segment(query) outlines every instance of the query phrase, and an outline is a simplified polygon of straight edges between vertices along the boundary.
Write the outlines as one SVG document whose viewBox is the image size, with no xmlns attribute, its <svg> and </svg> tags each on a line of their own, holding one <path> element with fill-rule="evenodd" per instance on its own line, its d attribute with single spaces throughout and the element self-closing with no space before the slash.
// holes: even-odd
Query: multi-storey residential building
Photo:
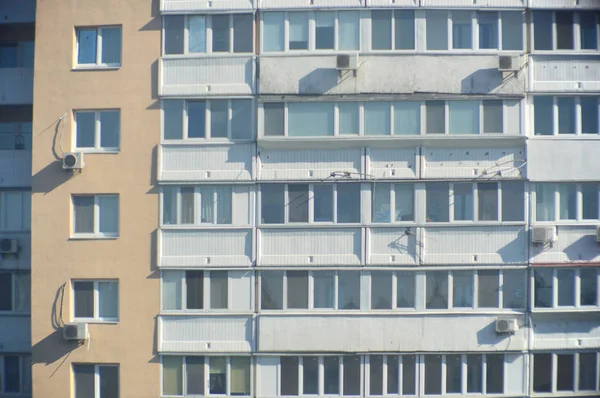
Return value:
<svg viewBox="0 0 600 398">
<path fill-rule="evenodd" d="M 446 396 L 542 397 L 599 396 L 600 302 L 598 286 L 600 205 L 600 4 L 593 0 L 177 0 L 110 2 L 48 0 L 37 5 L 33 170 L 32 323 L 33 396 L 73 398 L 235 396 L 266 398 L 297 396 Z"/>
</svg>

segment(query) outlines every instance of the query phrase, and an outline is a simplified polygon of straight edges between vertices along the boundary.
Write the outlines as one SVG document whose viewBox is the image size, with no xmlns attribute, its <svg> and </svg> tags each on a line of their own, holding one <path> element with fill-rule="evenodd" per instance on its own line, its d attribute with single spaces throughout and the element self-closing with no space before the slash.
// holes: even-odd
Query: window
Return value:
<svg viewBox="0 0 600 398">
<path fill-rule="evenodd" d="M 18 354 L 0 354 L 0 394 L 10 396 L 24 394 L 32 395 L 32 386 L 31 373 L 32 363 L 30 355 Z"/>
<path fill-rule="evenodd" d="M 32 122 L 23 121 L 21 122 L 0 122 L 0 150 L 23 150 L 32 148 Z M 31 119 L 30 115 L 22 118 L 25 119 Z M 11 106 L 3 106 L 3 108 L 11 109 Z M 16 108 L 20 106 L 12 106 Z"/>
<path fill-rule="evenodd" d="M 535 218 L 537 222 L 556 221 L 563 221 L 570 222 L 577 221 L 596 220 L 600 219 L 599 199 L 600 191 L 600 184 L 596 183 L 584 183 L 580 184 L 566 183 L 537 183 L 535 189 Z"/>
<path fill-rule="evenodd" d="M 163 140 L 197 140 L 201 139 L 212 140 L 251 140 L 253 136 L 252 122 L 253 118 L 252 105 L 252 99 L 232 99 L 230 100 L 162 100 L 162 106 Z"/>
<path fill-rule="evenodd" d="M 112 26 L 110 27 L 100 27 L 76 28 L 77 44 L 77 67 L 85 66 L 106 67 L 117 67 L 121 65 L 121 27 Z"/>
<path fill-rule="evenodd" d="M 203 186 L 177 187 L 171 186 L 163 187 L 162 194 L 162 225 L 181 225 L 232 224 L 232 186 L 222 185 L 201 185 Z"/>
<path fill-rule="evenodd" d="M 94 238 L 111 237 L 117 237 L 119 234 L 119 195 L 72 195 L 73 217 L 73 236 L 78 237 L 90 237 Z"/>
<path fill-rule="evenodd" d="M 573 308 L 598 307 L 598 269 L 585 267 L 582 268 L 574 267 L 572 268 L 535 268 L 533 281 L 534 285 L 534 308 Z"/>
<path fill-rule="evenodd" d="M 581 352 L 566 352 L 562 351 L 558 353 L 533 353 L 533 392 L 540 393 L 599 391 L 596 381 L 598 365 L 598 353 L 589 351 Z M 579 382 L 575 383 L 577 370 Z"/>
<path fill-rule="evenodd" d="M 373 10 L 371 13 L 371 50 L 415 50 L 415 19 L 413 10 Z"/>
<path fill-rule="evenodd" d="M 261 184 L 261 223 L 266 224 L 301 223 L 318 223 L 322 222 L 337 223 L 360 223 L 360 183 L 339 183 L 335 184 Z"/>
<path fill-rule="evenodd" d="M 377 223 L 386 223 L 395 222 L 414 221 L 414 184 L 398 184 L 378 183 L 373 185 L 372 190 L 372 222 Z"/>
<path fill-rule="evenodd" d="M 191 271 L 164 271 L 161 278 L 162 288 L 162 309 L 167 311 L 196 310 L 227 310 L 229 307 L 229 271 Z"/>
<path fill-rule="evenodd" d="M 230 357 L 212 356 L 162 356 L 162 377 L 163 395 L 174 396 L 218 395 L 235 396 L 249 396 L 251 392 L 251 358 L 243 356 Z"/>
<path fill-rule="evenodd" d="M 598 13 L 586 11 L 587 12 L 561 11 L 535 11 L 533 14 L 533 42 L 535 50 L 543 50 L 548 51 L 555 50 L 564 51 L 575 50 L 579 51 L 584 50 L 598 50 L 598 38 L 599 26 Z"/>
<path fill-rule="evenodd" d="M 4 42 L 0 43 L 0 69 L 5 68 L 32 68 L 34 60 L 34 41 L 21 41 L 19 42 Z"/>
<path fill-rule="evenodd" d="M 91 151 L 95 150 L 102 151 L 119 151 L 120 121 L 120 110 L 104 110 L 102 111 L 79 111 L 75 112 L 75 148 L 82 150 Z"/>
<path fill-rule="evenodd" d="M 535 96 L 533 99 L 534 123 L 534 135 L 561 135 L 566 134 L 570 135 L 599 134 L 598 101 L 599 97 L 595 96 L 574 97 L 556 96 L 558 97 L 546 96 Z"/>
<path fill-rule="evenodd" d="M 511 106 L 515 101 L 487 100 L 478 101 L 472 100 L 453 100 L 449 101 L 425 101 L 426 113 L 426 134 L 450 134 L 454 135 L 477 134 L 502 134 L 505 128 L 504 123 L 504 111 L 505 106 Z M 447 117 L 448 123 L 445 122 Z"/>
<path fill-rule="evenodd" d="M 279 382 L 279 396 L 322 395 L 343 395 L 347 396 L 360 395 L 360 356 L 339 356 L 284 356 L 280 357 Z"/>
<path fill-rule="evenodd" d="M 450 354 L 446 355 L 432 354 L 424 354 L 424 395 L 442 395 L 454 393 L 463 394 L 504 394 L 504 354 Z M 441 382 L 445 378 L 445 383 Z"/>
<path fill-rule="evenodd" d="M 89 321 L 100 322 L 104 321 L 113 322 L 118 321 L 118 309 L 119 305 L 118 282 L 109 280 L 103 281 L 95 281 L 89 280 L 87 281 L 74 281 L 72 285 L 73 289 L 73 319 L 80 321 Z"/>
<path fill-rule="evenodd" d="M 369 381 L 370 389 L 368 396 L 395 395 L 413 395 L 415 392 L 415 375 L 416 355 L 368 355 L 369 371 Z"/>
<path fill-rule="evenodd" d="M 73 364 L 74 386 L 74 398 L 119 398 L 119 365 L 107 364 Z"/>
<path fill-rule="evenodd" d="M 254 19 L 253 14 L 233 14 L 229 15 L 212 15 L 164 16 L 164 55 L 194 55 L 212 53 L 222 54 L 227 53 L 253 53 Z"/>
<path fill-rule="evenodd" d="M 30 274 L 23 272 L 16 272 L 0 271 L 0 314 L 4 312 L 29 313 L 31 305 L 30 301 L 31 289 Z"/>
<path fill-rule="evenodd" d="M 31 191 L 19 191 L 7 190 L 5 191 L 0 191 L 0 230 L 26 230 L 31 228 Z"/>
</svg>

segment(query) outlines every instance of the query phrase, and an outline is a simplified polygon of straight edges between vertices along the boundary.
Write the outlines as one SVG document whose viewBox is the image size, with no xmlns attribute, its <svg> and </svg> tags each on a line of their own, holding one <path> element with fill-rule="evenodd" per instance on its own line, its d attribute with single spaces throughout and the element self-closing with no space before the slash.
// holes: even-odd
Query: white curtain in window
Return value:
<svg viewBox="0 0 600 398">
<path fill-rule="evenodd" d="M 200 188 L 200 192 L 201 210 L 200 208 L 201 223 L 214 223 L 214 207 L 215 203 L 214 192 L 214 188 L 210 186 L 204 186 Z"/>
<path fill-rule="evenodd" d="M 314 275 L 314 308 L 328 308 L 333 309 L 334 303 L 334 273 L 330 271 L 324 271 L 320 272 L 316 272 Z"/>
<path fill-rule="evenodd" d="M 102 63 L 109 64 L 120 64 L 121 60 L 121 27 L 116 27 L 114 28 L 102 28 L 101 32 L 102 38 Z"/>
<path fill-rule="evenodd" d="M 479 134 L 479 101 L 448 101 L 449 111 L 449 120 L 450 134 Z"/>
<path fill-rule="evenodd" d="M 416 135 L 420 134 L 420 113 L 421 102 L 406 101 L 394 103 L 394 135 Z"/>
<path fill-rule="evenodd" d="M 263 51 L 267 52 L 276 51 L 284 51 L 284 18 L 285 14 L 282 12 L 268 12 L 263 14 Z"/>
<path fill-rule="evenodd" d="M 352 134 L 357 135 L 359 132 L 359 107 L 357 102 L 344 102 L 338 103 L 339 123 L 339 135 L 348 134 Z"/>
<path fill-rule="evenodd" d="M 536 221 L 555 221 L 555 199 L 554 184 L 537 184 L 536 191 Z"/>
<path fill-rule="evenodd" d="M 452 13 L 453 49 L 468 49 L 472 48 L 472 32 L 471 11 L 453 11 Z"/>
<path fill-rule="evenodd" d="M 333 135 L 334 123 L 334 108 L 333 103 L 328 102 L 318 103 L 298 103 L 288 103 L 288 136 L 324 136 Z"/>
<path fill-rule="evenodd" d="M 119 215 L 119 198 L 115 195 L 98 195 L 99 217 L 99 232 L 103 233 L 112 234 L 118 233 Z"/>
<path fill-rule="evenodd" d="M 395 184 L 395 221 L 414 221 L 414 184 Z"/>
<path fill-rule="evenodd" d="M 173 187 L 163 187 L 163 195 L 162 193 L 163 200 L 163 204 L 162 208 L 163 214 L 163 224 L 168 225 L 172 225 L 177 224 L 177 188 Z"/>
<path fill-rule="evenodd" d="M 181 282 L 183 278 L 183 271 L 168 271 L 162 273 L 162 310 L 176 310 L 182 308 L 181 298 L 182 292 Z"/>
<path fill-rule="evenodd" d="M 163 378 L 162 382 L 164 395 L 183 395 L 183 357 L 173 356 L 162 356 L 162 366 Z"/>
<path fill-rule="evenodd" d="M 215 189 L 217 197 L 217 224 L 232 224 L 232 186 L 216 186 Z"/>
<path fill-rule="evenodd" d="M 98 282 L 99 298 L 99 316 L 102 318 L 118 318 L 118 283 L 113 281 L 108 281 L 104 282 Z"/>
<path fill-rule="evenodd" d="M 195 220 L 195 210 L 194 201 L 195 195 L 193 187 L 181 187 L 180 190 L 180 199 L 181 205 L 180 204 L 181 219 L 181 224 L 193 224 Z"/>
<path fill-rule="evenodd" d="M 346 50 L 359 50 L 360 30 L 360 20 L 358 11 L 338 11 L 338 49 L 343 51 Z"/>
<path fill-rule="evenodd" d="M 391 219 L 390 183 L 376 183 L 373 187 L 373 192 L 372 196 L 373 206 L 372 222 L 384 222 L 389 223 Z"/>
<path fill-rule="evenodd" d="M 189 38 L 188 51 L 191 53 L 206 53 L 206 16 L 189 16 L 188 22 Z"/>
<path fill-rule="evenodd" d="M 250 357 L 231 357 L 231 386 L 230 384 L 231 395 L 250 395 Z"/>
<path fill-rule="evenodd" d="M 390 135 L 391 131 L 391 116 L 390 118 L 391 110 L 390 103 L 386 102 L 368 102 L 364 104 L 365 130 L 365 135 Z"/>
<path fill-rule="evenodd" d="M 31 292 L 31 286 L 30 275 L 25 273 L 16 273 L 15 275 L 16 295 L 15 308 L 14 308 L 16 312 L 30 312 L 31 304 L 30 296 Z"/>
<path fill-rule="evenodd" d="M 308 27 L 309 21 L 307 12 L 293 12 L 289 14 L 289 50 L 308 50 Z"/>
<path fill-rule="evenodd" d="M 427 50 L 448 50 L 448 15 L 447 11 L 431 10 L 426 10 L 426 44 Z"/>
</svg>

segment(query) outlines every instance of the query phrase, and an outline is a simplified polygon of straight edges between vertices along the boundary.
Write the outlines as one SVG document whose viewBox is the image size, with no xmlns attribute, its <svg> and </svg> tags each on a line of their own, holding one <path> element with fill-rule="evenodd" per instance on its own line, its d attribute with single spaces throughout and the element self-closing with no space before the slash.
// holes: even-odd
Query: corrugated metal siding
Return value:
<svg viewBox="0 0 600 398">
<path fill-rule="evenodd" d="M 261 241 L 259 264 L 263 266 L 291 266 L 296 265 L 300 266 L 323 265 L 361 265 L 361 228 L 325 228 L 319 229 L 313 228 L 278 229 L 263 229 L 259 232 Z"/>
<path fill-rule="evenodd" d="M 368 148 L 369 158 L 370 162 L 367 165 L 367 175 L 377 178 L 394 179 L 417 178 L 418 174 L 418 148 L 400 149 Z"/>
<path fill-rule="evenodd" d="M 551 245 L 543 245 L 530 243 L 531 247 L 531 263 L 556 263 L 560 264 L 565 263 L 584 262 L 600 262 L 600 254 L 599 245 L 596 239 L 596 225 L 588 226 L 557 226 L 557 241 Z"/>
<path fill-rule="evenodd" d="M 33 104 L 33 68 L 2 68 L 0 71 L 0 105 L 17 104 Z"/>
<path fill-rule="evenodd" d="M 161 80 L 160 95 L 167 96 L 189 96 L 200 95 L 204 96 L 219 95 L 247 95 L 255 93 L 255 85 L 254 81 L 255 75 L 254 56 L 230 56 L 229 57 L 207 58 L 161 58 L 162 79 Z"/>
<path fill-rule="evenodd" d="M 250 266 L 252 261 L 252 231 L 247 229 L 241 230 L 229 230 L 207 229 L 203 230 L 160 230 L 161 245 L 159 267 L 185 267 L 236 266 Z"/>
<path fill-rule="evenodd" d="M 289 8 L 293 9 L 306 8 L 327 8 L 340 7 L 349 8 L 364 7 L 365 0 L 259 0 L 259 9 L 276 9 Z"/>
<path fill-rule="evenodd" d="M 322 180 L 328 178 L 332 172 L 348 172 L 358 174 L 362 171 L 361 163 L 362 149 L 342 149 L 292 150 L 270 149 L 261 149 L 259 154 L 260 162 L 259 179 L 264 180 Z M 359 178 L 356 174 L 354 177 Z"/>
<path fill-rule="evenodd" d="M 525 148 L 423 148 L 422 153 L 424 166 L 423 171 L 425 178 L 474 178 L 482 176 L 486 178 L 520 178 L 524 176 L 524 167 L 518 168 L 525 163 Z"/>
<path fill-rule="evenodd" d="M 569 314 L 533 314 L 533 345 L 532 349 L 536 350 L 585 349 L 596 349 L 600 348 L 600 316 L 596 313 L 587 312 L 589 313 Z"/>
<path fill-rule="evenodd" d="M 533 55 L 533 90 L 554 92 L 561 91 L 600 91 L 600 56 L 584 56 L 580 54 L 572 55 L 553 55 L 549 56 Z"/>
<path fill-rule="evenodd" d="M 388 314 L 382 315 L 371 314 L 351 316 L 288 315 L 260 316 L 258 320 L 258 350 L 265 352 L 370 352 L 461 351 L 468 352 L 526 350 L 526 329 L 520 329 L 509 339 L 495 332 L 495 315 L 404 316 Z M 523 316 L 519 316 L 520 325 L 524 323 Z"/>
<path fill-rule="evenodd" d="M 225 11 L 248 10 L 253 10 L 255 7 L 255 0 L 161 0 L 160 5 L 160 11 L 164 13 L 189 13 L 200 12 L 204 13 L 209 12 Z"/>
<path fill-rule="evenodd" d="M 416 239 L 416 235 L 406 235 L 406 227 L 401 228 L 371 228 L 369 235 L 369 251 L 367 257 L 367 264 L 379 264 L 400 265 L 417 264 L 418 262 Z"/>
<path fill-rule="evenodd" d="M 0 187 L 6 187 L 15 186 L 20 187 L 31 186 L 31 180 L 32 168 L 31 170 L 32 155 L 30 150 L 0 150 Z"/>
<path fill-rule="evenodd" d="M 36 0 L 20 0 L 18 1 L 1 1 L 0 4 L 0 20 L 0 24 L 27 23 L 31 23 L 35 22 Z"/>
<path fill-rule="evenodd" d="M 466 8 L 525 8 L 525 0 L 420 0 L 421 7 L 434 7 L 451 8 L 455 7 Z"/>
<path fill-rule="evenodd" d="M 31 352 L 31 318 L 23 316 L 0 316 L 0 336 L 2 336 L 0 343 L 0 353 L 27 353 Z M 62 343 L 57 340 L 57 344 Z"/>
<path fill-rule="evenodd" d="M 555 9 L 568 8 L 572 9 L 583 8 L 587 8 L 600 9 L 600 3 L 596 0 L 529 0 L 529 7 L 534 8 L 544 8 Z"/>
<path fill-rule="evenodd" d="M 21 249 L 18 256 L 3 256 L 0 262 L 0 270 L 5 269 L 27 270 L 31 269 L 31 237 L 30 232 L 7 232 L 0 229 L 0 240 L 5 238 L 12 239 L 17 239 Z"/>
<path fill-rule="evenodd" d="M 253 350 L 254 330 L 252 316 L 220 316 L 201 315 L 197 316 L 162 316 L 158 319 L 161 325 L 162 334 L 159 338 L 159 351 L 179 353 L 184 352 L 194 353 L 201 352 L 205 353 L 214 352 L 249 352 Z"/>
<path fill-rule="evenodd" d="M 255 150 L 253 144 L 224 144 L 214 145 L 161 145 L 158 149 L 162 151 L 158 179 L 160 181 L 247 181 L 252 179 L 252 167 Z"/>
<path fill-rule="evenodd" d="M 518 264 L 527 262 L 526 249 L 527 244 L 525 226 L 500 226 L 494 227 L 458 226 L 456 227 L 432 227 L 424 229 L 424 250 L 423 263 L 429 264 Z"/>
<path fill-rule="evenodd" d="M 395 7 L 419 7 L 419 0 L 366 0 L 367 7 L 384 7 L 388 8 Z"/>
</svg>

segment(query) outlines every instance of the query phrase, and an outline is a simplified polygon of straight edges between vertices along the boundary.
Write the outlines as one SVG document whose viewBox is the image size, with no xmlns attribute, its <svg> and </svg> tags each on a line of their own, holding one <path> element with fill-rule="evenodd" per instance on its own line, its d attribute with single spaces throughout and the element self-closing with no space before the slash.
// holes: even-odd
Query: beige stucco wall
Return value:
<svg viewBox="0 0 600 398">
<path fill-rule="evenodd" d="M 159 281 L 155 266 L 154 232 L 157 226 L 158 198 L 154 187 L 155 169 L 155 148 L 159 140 L 159 107 L 156 92 L 161 20 L 158 14 L 158 1 L 140 0 L 37 0 L 33 140 L 32 297 L 33 396 L 48 398 L 63 398 L 71 396 L 71 363 L 120 363 L 121 398 L 150 397 L 159 395 L 159 363 L 155 348 L 155 318 L 159 310 Z M 121 108 L 121 152 L 117 154 L 86 154 L 85 168 L 80 175 L 64 172 L 52 151 L 61 154 L 55 129 L 57 118 L 67 113 L 62 145 L 65 151 L 71 150 L 72 110 L 87 108 Z M 70 307 L 70 281 L 75 278 L 115 278 L 119 280 L 119 301 L 120 321 L 116 325 L 90 325 L 91 341 L 80 347 L 62 342 L 56 319 L 60 318 L 61 286 L 66 283 L 61 316 L 66 323 L 73 317 Z M 120 195 L 120 238 L 113 240 L 70 240 L 70 195 L 76 193 L 116 193 Z M 122 68 L 114 71 L 73 71 L 74 26 L 121 24 L 123 29 Z"/>
</svg>

